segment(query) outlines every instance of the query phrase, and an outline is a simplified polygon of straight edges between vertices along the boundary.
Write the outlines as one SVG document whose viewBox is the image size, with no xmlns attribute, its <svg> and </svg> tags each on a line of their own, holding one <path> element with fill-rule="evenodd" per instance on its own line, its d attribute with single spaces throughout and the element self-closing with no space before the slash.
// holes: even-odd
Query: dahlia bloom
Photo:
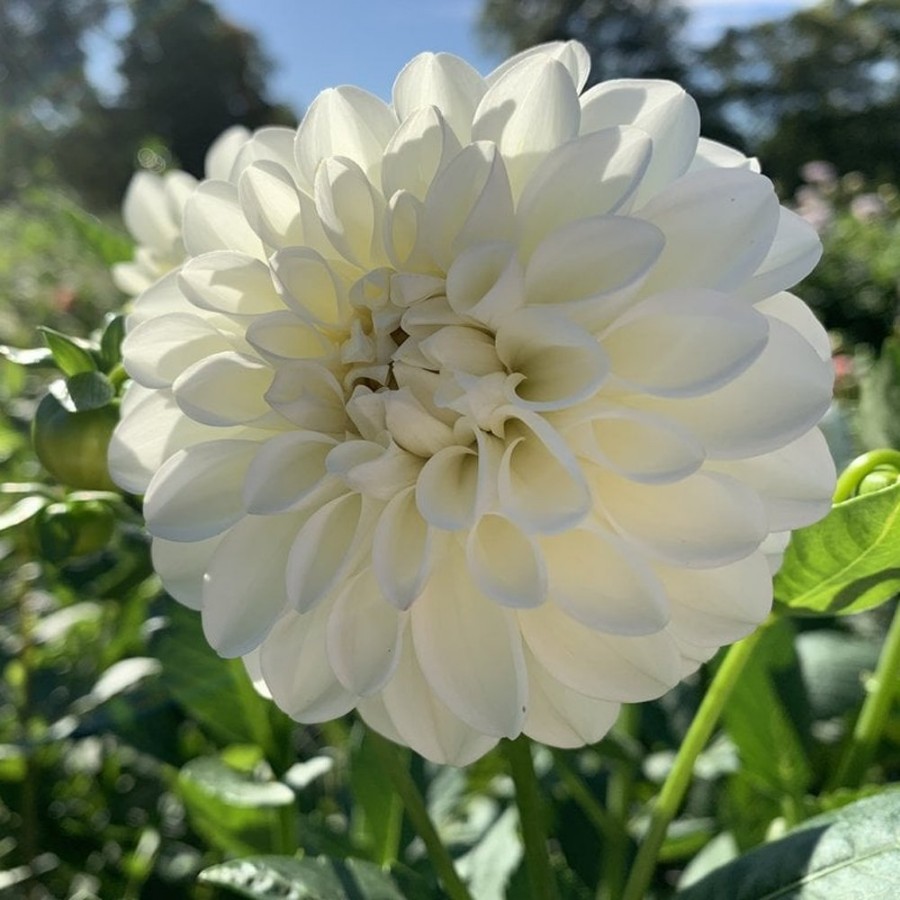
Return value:
<svg viewBox="0 0 900 900">
<path fill-rule="evenodd" d="M 297 721 L 313 723 L 358 710 L 370 727 L 432 760 L 464 765 L 519 732 L 560 748 L 595 742 L 612 726 L 620 704 L 656 698 L 767 616 L 773 590 L 763 543 L 778 550 L 781 532 L 815 521 L 828 510 L 835 472 L 817 423 L 828 408 L 832 381 L 829 342 L 807 307 L 786 290 L 813 268 L 821 249 L 813 228 L 779 205 L 770 183 L 738 152 L 700 138 L 697 106 L 677 85 L 661 81 L 612 80 L 581 93 L 588 73 L 588 53 L 577 43 L 558 43 L 521 53 L 484 78 L 458 57 L 427 53 L 412 59 L 395 81 L 392 105 L 352 86 L 323 91 L 296 130 L 264 128 L 242 144 L 228 172 L 201 183 L 183 205 L 184 264 L 139 295 L 129 319 L 123 359 L 132 381 L 110 452 L 111 471 L 122 488 L 143 495 L 155 566 L 171 595 L 201 612 L 206 638 L 222 656 L 243 658 L 260 687 Z"/>
<path fill-rule="evenodd" d="M 133 260 L 112 266 L 113 281 L 120 290 L 131 296 L 136 296 L 184 261 L 185 253 L 181 232 L 181 218 L 186 201 L 198 184 L 197 180 L 187 172 L 173 168 L 162 175 L 149 171 L 139 171 L 132 177 L 126 192 L 122 212 L 125 227 L 137 243 Z M 225 131 L 210 147 L 205 159 L 205 175 L 211 179 L 227 178 L 237 152 L 250 136 L 250 132 L 241 126 L 233 126 Z"/>
</svg>

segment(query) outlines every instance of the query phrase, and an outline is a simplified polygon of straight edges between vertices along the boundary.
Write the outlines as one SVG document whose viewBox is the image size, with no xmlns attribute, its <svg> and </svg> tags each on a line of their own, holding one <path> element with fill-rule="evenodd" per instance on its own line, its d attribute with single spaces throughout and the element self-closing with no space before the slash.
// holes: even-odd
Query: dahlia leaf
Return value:
<svg viewBox="0 0 900 900">
<path fill-rule="evenodd" d="M 900 483 L 886 489 L 853 498 L 835 505 L 829 515 L 815 524 L 795 532 L 786 551 L 783 565 L 775 580 L 775 597 L 793 612 L 815 615 L 851 614 L 881 605 L 900 591 Z"/>
<path fill-rule="evenodd" d="M 723 897 L 739 900 L 771 900 L 789 897 L 793 900 L 827 900 L 838 897 L 888 898 L 900 894 L 900 791 L 890 790 L 809 820 L 781 839 L 768 843 L 717 869 L 689 888 L 676 894 L 677 900 L 712 900 Z"/>
<path fill-rule="evenodd" d="M 219 757 L 207 756 L 191 760 L 178 772 L 177 790 L 185 806 L 193 828 L 214 846 L 232 854 L 244 854 L 266 849 L 289 852 L 297 845 L 297 818 L 294 792 L 283 782 L 260 780 L 252 775 L 233 768 Z"/>
<path fill-rule="evenodd" d="M 87 348 L 80 342 L 48 327 L 41 326 L 37 329 L 41 332 L 43 338 L 53 355 L 54 360 L 59 368 L 65 375 L 70 376 L 83 372 L 95 371 L 97 367 L 95 360 Z"/>
<path fill-rule="evenodd" d="M 228 862 L 205 869 L 199 876 L 200 881 L 227 889 L 239 896 L 259 900 L 290 897 L 324 900 L 404 900 L 392 877 L 375 864 L 354 859 L 340 860 L 323 857 L 299 859 L 285 856 L 256 856 Z"/>
</svg>

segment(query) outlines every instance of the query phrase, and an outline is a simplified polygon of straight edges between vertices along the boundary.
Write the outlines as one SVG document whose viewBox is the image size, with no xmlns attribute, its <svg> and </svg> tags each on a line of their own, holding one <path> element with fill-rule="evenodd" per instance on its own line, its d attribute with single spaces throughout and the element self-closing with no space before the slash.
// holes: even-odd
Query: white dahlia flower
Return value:
<svg viewBox="0 0 900 900">
<path fill-rule="evenodd" d="M 811 270 L 821 250 L 814 230 L 778 203 L 771 185 L 740 153 L 700 138 L 697 107 L 679 86 L 663 81 L 612 80 L 581 93 L 589 68 L 584 47 L 550 44 L 516 56 L 485 78 L 454 55 L 420 54 L 399 73 L 390 105 L 353 86 L 320 94 L 297 130 L 264 128 L 242 146 L 228 171 L 200 184 L 184 204 L 186 262 L 136 299 L 123 349 L 132 381 L 109 456 L 115 479 L 128 491 L 143 493 L 155 567 L 171 595 L 201 612 L 206 638 L 222 656 L 240 657 L 280 707 L 300 722 L 320 722 L 357 709 L 371 728 L 433 760 L 464 765 L 519 732 L 561 748 L 598 741 L 612 724 L 620 704 L 654 699 L 766 617 L 773 588 L 762 542 L 825 514 L 835 473 L 817 423 L 828 408 L 832 378 L 827 337 L 804 304 L 785 290 Z"/>
<path fill-rule="evenodd" d="M 117 264 L 112 267 L 113 281 L 120 290 L 133 297 L 151 286 L 158 279 L 182 263 L 186 256 L 181 231 L 181 220 L 186 201 L 198 184 L 197 180 L 186 172 L 174 168 L 161 175 L 148 171 L 138 171 L 131 179 L 123 201 L 122 215 L 126 228 L 137 243 L 132 261 Z M 210 146 L 205 159 L 205 175 L 211 179 L 224 179 L 228 177 L 237 152 L 250 136 L 250 132 L 242 126 L 231 126 Z"/>
</svg>

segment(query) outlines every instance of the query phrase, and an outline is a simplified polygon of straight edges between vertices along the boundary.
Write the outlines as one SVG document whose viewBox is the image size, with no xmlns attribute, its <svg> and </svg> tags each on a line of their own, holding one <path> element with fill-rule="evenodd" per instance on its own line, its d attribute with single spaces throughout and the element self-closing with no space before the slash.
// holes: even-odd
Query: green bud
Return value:
<svg viewBox="0 0 900 900">
<path fill-rule="evenodd" d="M 53 393 L 48 393 L 39 403 L 32 425 L 32 440 L 35 451 L 43 466 L 62 484 L 76 488 L 96 490 L 118 490 L 109 475 L 107 464 L 107 451 L 111 436 L 119 417 L 118 404 L 111 403 L 92 409 L 77 411 L 69 410 Z"/>
<path fill-rule="evenodd" d="M 900 480 L 900 471 L 891 466 L 883 466 L 875 469 L 867 474 L 862 480 L 857 489 L 857 495 L 870 494 L 891 487 Z"/>
<path fill-rule="evenodd" d="M 54 562 L 98 552 L 108 545 L 115 528 L 115 515 L 108 505 L 99 501 L 89 501 L 53 503 L 47 506 L 36 516 L 34 521 L 38 545 L 43 558 Z"/>
</svg>

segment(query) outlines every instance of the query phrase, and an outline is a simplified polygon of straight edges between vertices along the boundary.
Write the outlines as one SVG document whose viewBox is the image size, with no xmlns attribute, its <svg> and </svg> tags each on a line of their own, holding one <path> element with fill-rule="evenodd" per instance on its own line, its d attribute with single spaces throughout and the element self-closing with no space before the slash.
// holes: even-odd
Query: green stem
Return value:
<svg viewBox="0 0 900 900">
<path fill-rule="evenodd" d="M 558 900 L 557 885 L 549 861 L 544 811 L 532 758 L 530 741 L 523 735 L 513 741 L 505 740 L 501 742 L 502 751 L 507 760 L 515 787 L 524 847 L 526 867 L 529 877 L 532 896 L 537 900 Z"/>
<path fill-rule="evenodd" d="M 636 767 L 633 759 L 623 759 L 613 762 L 608 782 L 606 803 L 609 813 L 619 825 L 615 838 L 605 849 L 602 878 L 596 892 L 596 900 L 616 900 L 621 896 L 627 878 L 630 844 L 627 828 Z M 627 741 L 632 740 L 637 727 L 639 707 L 625 704 L 622 708 L 613 731 Z"/>
<path fill-rule="evenodd" d="M 900 604 L 895 610 L 892 622 L 880 654 L 875 672 L 868 685 L 866 697 L 849 741 L 829 783 L 830 790 L 842 786 L 854 787 L 859 784 L 872 760 L 890 713 L 892 702 L 900 690 Z"/>
<path fill-rule="evenodd" d="M 394 745 L 370 729 L 369 738 L 382 766 L 392 783 L 416 832 L 425 845 L 430 860 L 450 900 L 473 900 L 455 869 L 452 860 L 440 838 L 428 814 L 424 799 Z"/>
<path fill-rule="evenodd" d="M 621 900 L 643 900 L 656 868 L 658 855 L 670 823 L 677 813 L 691 780 L 696 759 L 712 735 L 723 709 L 745 666 L 768 626 L 776 620 L 772 615 L 754 634 L 731 646 L 717 672 L 690 726 L 670 771 L 652 809 L 649 829 L 639 849 Z"/>
<path fill-rule="evenodd" d="M 852 461 L 838 478 L 833 498 L 834 504 L 846 501 L 855 495 L 859 486 L 865 477 L 876 469 L 882 467 L 892 467 L 900 470 L 900 451 L 892 449 L 880 449 L 863 454 Z"/>
</svg>

